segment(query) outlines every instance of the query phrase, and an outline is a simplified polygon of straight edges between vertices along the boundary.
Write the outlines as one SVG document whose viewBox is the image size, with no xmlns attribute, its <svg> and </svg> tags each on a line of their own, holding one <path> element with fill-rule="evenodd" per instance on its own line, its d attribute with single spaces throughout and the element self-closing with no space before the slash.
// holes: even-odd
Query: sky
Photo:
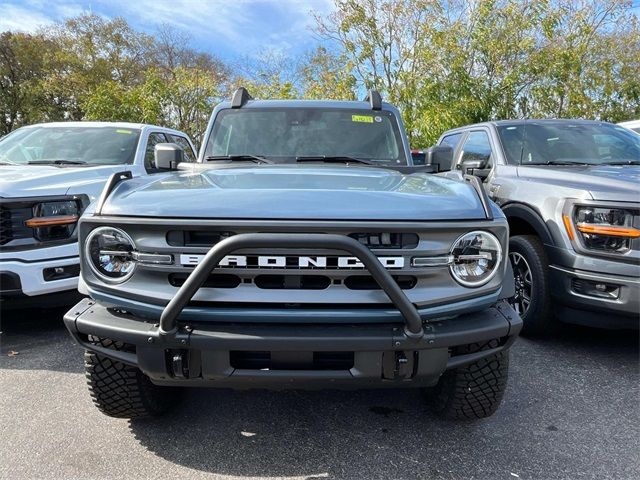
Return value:
<svg viewBox="0 0 640 480">
<path fill-rule="evenodd" d="M 265 51 L 279 53 L 285 56 L 296 56 L 312 49 L 319 43 L 310 28 L 315 24 L 311 11 L 324 15 L 330 13 L 333 7 L 333 0 L 104 0 L 0 0 L 0 31 L 13 30 L 32 32 L 38 28 L 87 11 L 111 18 L 122 15 L 134 29 L 153 34 L 160 24 L 169 24 L 191 35 L 193 48 L 211 53 L 224 60 L 232 60 L 242 57 L 250 57 Z M 640 14 L 640 0 L 632 0 L 633 9 Z"/>
<path fill-rule="evenodd" d="M 293 56 L 303 53 L 313 48 L 318 42 L 310 28 L 315 24 L 311 12 L 326 14 L 331 11 L 333 4 L 332 0 L 102 0 L 0 0 L 0 31 L 13 30 L 32 32 L 43 26 L 89 11 L 109 18 L 123 16 L 134 29 L 152 34 L 160 24 L 168 24 L 192 35 L 192 47 L 212 53 L 225 60 L 247 56 L 266 50 Z"/>
</svg>

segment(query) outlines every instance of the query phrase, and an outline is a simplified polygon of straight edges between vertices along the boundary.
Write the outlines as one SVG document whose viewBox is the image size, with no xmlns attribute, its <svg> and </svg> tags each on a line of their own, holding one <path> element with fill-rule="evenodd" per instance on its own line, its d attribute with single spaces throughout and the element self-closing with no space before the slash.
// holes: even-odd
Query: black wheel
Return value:
<svg viewBox="0 0 640 480">
<path fill-rule="evenodd" d="M 516 292 L 509 302 L 523 320 L 522 334 L 527 335 L 540 335 L 551 332 L 553 325 L 553 318 L 548 278 L 548 259 L 542 243 L 538 237 L 533 235 L 511 236 L 509 244 L 509 258 L 514 272 L 515 288 Z"/>
<path fill-rule="evenodd" d="M 502 400 L 508 379 L 509 351 L 503 351 L 460 368 L 449 370 L 444 373 L 436 386 L 426 390 L 427 402 L 435 412 L 446 418 L 457 419 L 478 419 L 491 416 L 497 410 Z M 498 339 L 490 342 L 456 347 L 456 354 L 466 354 L 497 347 Z"/>
<path fill-rule="evenodd" d="M 98 409 L 106 415 L 118 418 L 142 418 L 160 415 L 174 406 L 178 400 L 178 390 L 173 388 L 156 386 L 139 369 L 98 354 L 86 350 L 85 355 L 85 372 L 91 396 Z M 105 347 L 120 350 L 127 349 L 121 342 L 92 338 L 91 340 Z"/>
</svg>

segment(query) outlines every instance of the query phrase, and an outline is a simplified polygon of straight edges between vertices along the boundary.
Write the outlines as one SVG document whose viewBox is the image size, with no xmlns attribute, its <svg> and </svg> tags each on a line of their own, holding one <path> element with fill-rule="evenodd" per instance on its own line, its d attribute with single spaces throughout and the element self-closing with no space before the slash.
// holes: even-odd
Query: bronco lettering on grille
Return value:
<svg viewBox="0 0 640 480">
<path fill-rule="evenodd" d="M 330 268 L 345 269 L 364 268 L 364 265 L 355 257 L 298 256 L 256 256 L 230 255 L 223 258 L 219 264 L 220 267 L 245 268 L 249 267 L 262 268 L 298 268 L 302 269 L 311 268 L 325 269 Z M 383 266 L 390 269 L 400 269 L 405 267 L 404 257 L 398 256 L 391 257 L 377 257 Z M 195 254 L 180 254 L 180 263 L 184 266 L 196 266 L 204 257 L 204 255 Z"/>
</svg>

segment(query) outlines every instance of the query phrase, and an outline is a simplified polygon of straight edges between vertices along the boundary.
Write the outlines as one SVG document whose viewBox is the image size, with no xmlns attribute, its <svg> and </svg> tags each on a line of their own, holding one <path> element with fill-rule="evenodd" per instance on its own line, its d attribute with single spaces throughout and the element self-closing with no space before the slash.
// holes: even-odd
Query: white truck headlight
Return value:
<svg viewBox="0 0 640 480">
<path fill-rule="evenodd" d="M 25 221 L 25 225 L 33 229 L 35 238 L 41 242 L 61 240 L 67 239 L 72 237 L 83 208 L 79 199 L 70 199 L 64 200 L 49 201 L 36 204 L 33 208 L 33 217 Z"/>
<path fill-rule="evenodd" d="M 450 270 L 455 280 L 462 285 L 468 287 L 479 287 L 490 281 L 498 273 L 502 258 L 502 248 L 499 241 L 493 234 L 483 231 L 472 231 L 458 238 L 454 243 L 450 253 L 452 259 Z"/>
<path fill-rule="evenodd" d="M 87 262 L 95 274 L 100 278 L 108 282 L 114 282 L 119 283 L 125 281 L 132 275 L 136 265 L 134 257 L 135 244 L 129 235 L 120 229 L 111 227 L 100 227 L 90 232 L 85 243 L 85 253 L 87 258 Z"/>
</svg>

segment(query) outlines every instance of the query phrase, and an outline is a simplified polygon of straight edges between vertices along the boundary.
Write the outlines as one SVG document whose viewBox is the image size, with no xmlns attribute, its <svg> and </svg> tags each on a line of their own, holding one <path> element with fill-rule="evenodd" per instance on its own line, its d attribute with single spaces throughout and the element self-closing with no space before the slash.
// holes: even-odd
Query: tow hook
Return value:
<svg viewBox="0 0 640 480">
<path fill-rule="evenodd" d="M 186 379 L 189 378 L 189 371 L 188 352 L 184 351 L 174 351 L 171 357 L 171 368 L 173 376 L 176 378 Z"/>
<path fill-rule="evenodd" d="M 404 351 L 388 351 L 383 354 L 383 378 L 393 380 L 403 380 L 412 378 L 414 373 L 414 367 L 416 363 L 417 352 L 413 351 L 406 352 Z"/>
</svg>

